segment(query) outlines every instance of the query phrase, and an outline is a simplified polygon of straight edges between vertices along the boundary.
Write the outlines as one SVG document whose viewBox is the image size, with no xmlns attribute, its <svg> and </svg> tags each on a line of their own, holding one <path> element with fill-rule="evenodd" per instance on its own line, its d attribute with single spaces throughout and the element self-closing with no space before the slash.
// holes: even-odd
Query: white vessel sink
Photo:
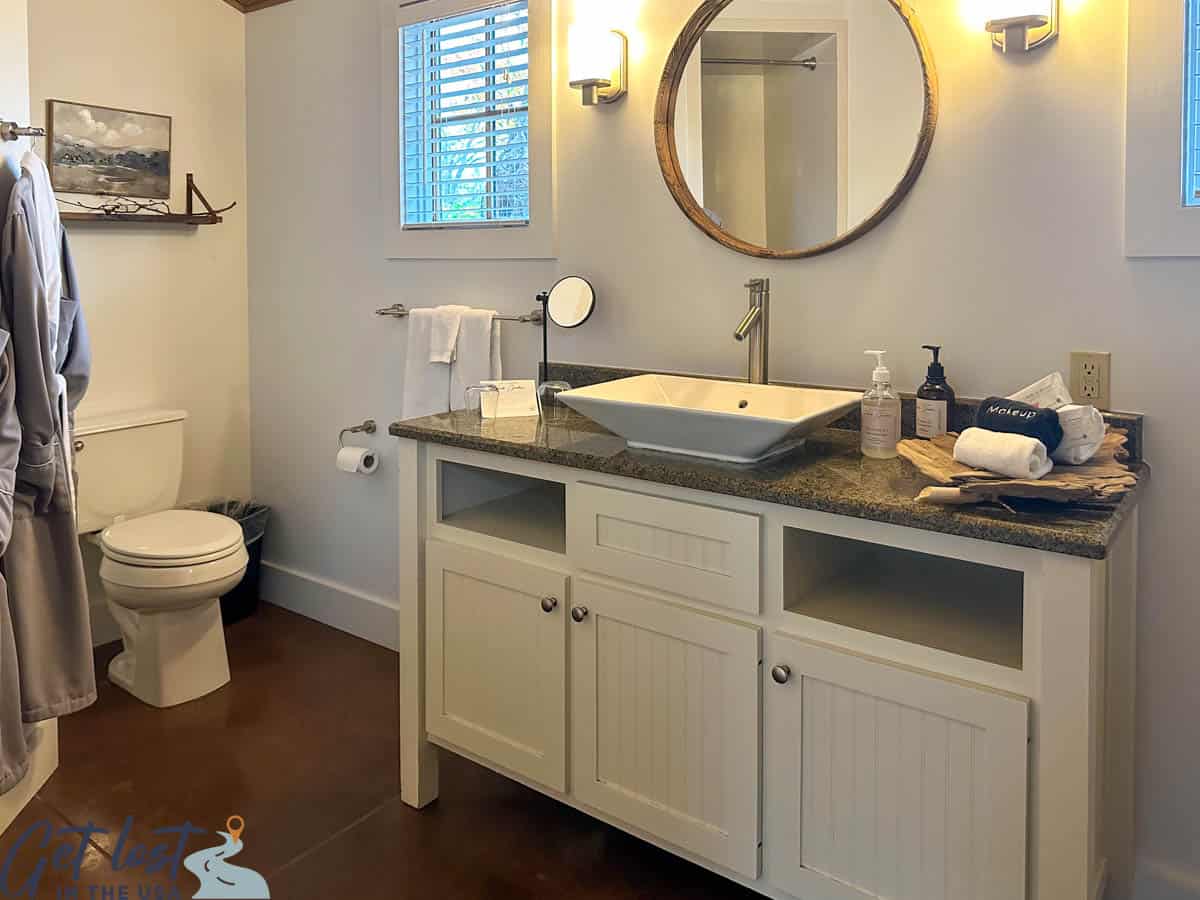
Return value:
<svg viewBox="0 0 1200 900">
<path fill-rule="evenodd" d="M 631 447 L 675 453 L 737 463 L 755 463 L 802 443 L 810 434 L 844 416 L 861 402 L 861 393 L 759 385 L 662 375 L 645 375 L 565 392 L 558 398 L 572 408 L 626 439 Z"/>
</svg>

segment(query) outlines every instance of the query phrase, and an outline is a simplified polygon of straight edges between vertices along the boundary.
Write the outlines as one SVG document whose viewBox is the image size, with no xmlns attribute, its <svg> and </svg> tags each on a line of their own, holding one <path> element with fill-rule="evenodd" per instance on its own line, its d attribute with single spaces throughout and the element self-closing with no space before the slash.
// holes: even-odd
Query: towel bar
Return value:
<svg viewBox="0 0 1200 900">
<path fill-rule="evenodd" d="M 519 323 L 541 326 L 544 320 L 542 310 L 535 310 L 527 315 L 498 315 L 494 318 L 498 321 Z M 407 318 L 410 314 L 409 308 L 402 304 L 395 304 L 391 306 L 376 310 L 376 315 L 383 317 L 400 318 Z"/>
</svg>

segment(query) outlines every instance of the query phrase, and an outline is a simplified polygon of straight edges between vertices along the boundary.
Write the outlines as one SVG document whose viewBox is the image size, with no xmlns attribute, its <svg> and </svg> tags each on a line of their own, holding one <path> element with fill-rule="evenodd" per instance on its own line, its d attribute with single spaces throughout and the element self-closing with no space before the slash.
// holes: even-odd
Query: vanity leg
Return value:
<svg viewBox="0 0 1200 900">
<path fill-rule="evenodd" d="M 425 494 L 424 489 L 425 451 L 418 442 L 406 439 L 398 441 L 399 492 L 399 599 L 400 771 L 401 797 L 404 803 L 418 809 L 428 805 L 438 798 L 438 750 L 426 740 L 425 711 L 425 622 L 423 533 L 425 518 Z"/>
<path fill-rule="evenodd" d="M 1104 698 L 1103 665 L 1107 571 L 1103 562 L 1049 554 L 1039 580 L 1041 601 L 1041 662 L 1034 728 L 1036 754 L 1032 762 L 1037 804 L 1032 810 L 1031 870 L 1033 874 L 1031 900 L 1096 900 L 1102 887 L 1104 864 L 1100 851 Z"/>
</svg>

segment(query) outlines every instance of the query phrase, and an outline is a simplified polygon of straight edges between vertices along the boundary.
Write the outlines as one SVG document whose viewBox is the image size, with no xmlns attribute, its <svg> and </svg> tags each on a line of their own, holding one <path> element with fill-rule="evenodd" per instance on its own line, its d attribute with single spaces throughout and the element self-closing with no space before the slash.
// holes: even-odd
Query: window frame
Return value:
<svg viewBox="0 0 1200 900">
<path fill-rule="evenodd" d="M 1184 153 L 1181 171 L 1183 202 L 1185 207 L 1200 207 L 1200 0 L 1186 0 L 1184 49 L 1185 67 L 1183 95 L 1184 101 L 1183 126 Z"/>
<path fill-rule="evenodd" d="M 1131 258 L 1200 257 L 1200 206 L 1183 205 L 1186 77 L 1188 66 L 1186 33 L 1189 8 L 1178 0 L 1140 0 L 1137 14 L 1128 16 L 1125 203 L 1125 252 Z"/>
<path fill-rule="evenodd" d="M 527 227 L 530 223 L 529 157 L 528 152 L 529 114 L 528 53 L 524 66 L 499 67 L 491 55 L 460 63 L 463 68 L 484 64 L 476 75 L 454 76 L 459 82 L 446 97 L 438 89 L 440 71 L 448 67 L 446 56 L 455 53 L 442 45 L 456 36 L 441 33 L 445 27 L 461 24 L 475 16 L 484 26 L 471 35 L 481 45 L 462 48 L 467 52 L 513 45 L 520 39 L 528 46 L 528 0 L 495 0 L 495 6 L 447 19 L 427 20 L 402 28 L 402 112 L 404 138 L 401 154 L 403 188 L 402 227 L 406 230 L 421 229 Z M 443 190 L 477 182 L 486 177 L 485 189 L 476 195 L 481 200 L 479 213 L 467 218 L 444 218 Z M 516 147 L 508 136 L 524 130 L 524 191 L 499 190 L 505 179 L 518 181 L 522 175 L 502 176 L 497 173 L 504 163 L 499 154 Z M 419 60 L 419 84 L 422 98 L 435 104 L 432 110 L 422 101 L 419 112 L 408 106 L 410 41 L 405 32 L 418 28 L 424 39 L 413 53 Z M 499 95 L 509 84 L 496 78 L 513 71 L 522 72 L 525 82 L 524 103 L 506 102 Z M 493 15 L 516 6 L 525 7 L 524 34 L 498 37 L 498 32 L 515 26 L 515 22 L 497 22 Z M 414 196 L 408 195 L 413 166 L 407 155 L 415 142 L 419 142 L 422 192 Z M 461 79 L 465 77 L 485 84 L 467 96 L 483 95 L 481 102 L 462 100 L 466 107 L 447 107 L 454 102 L 454 93 L 464 94 Z M 494 215 L 500 198 L 518 197 L 517 216 Z M 484 175 L 445 179 L 441 173 L 446 169 L 484 171 Z M 444 129 L 483 128 L 458 136 L 444 134 Z M 468 150 L 446 150 L 446 143 L 470 143 Z M 412 118 L 420 118 L 415 139 L 407 134 Z M 469 164 L 453 157 L 483 157 Z M 519 123 L 510 128 L 499 128 L 502 120 Z M 454 119 L 455 111 L 471 113 Z M 452 192 L 450 198 L 463 198 L 462 193 Z M 516 59 L 512 49 L 505 56 Z"/>
<path fill-rule="evenodd" d="M 381 162 L 385 256 L 390 259 L 554 259 L 557 254 L 557 221 L 553 125 L 553 12 L 551 0 L 528 0 L 529 39 L 529 224 L 494 222 L 405 226 L 403 203 L 405 191 L 401 138 L 402 90 L 401 30 L 408 26 L 502 6 L 504 0 L 381 0 L 380 13 L 382 55 Z"/>
</svg>

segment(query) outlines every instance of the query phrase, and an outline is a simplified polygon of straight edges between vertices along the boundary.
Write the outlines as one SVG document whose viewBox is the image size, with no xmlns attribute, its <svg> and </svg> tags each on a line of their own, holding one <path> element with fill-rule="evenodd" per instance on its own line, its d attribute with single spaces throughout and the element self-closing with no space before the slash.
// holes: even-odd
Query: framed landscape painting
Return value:
<svg viewBox="0 0 1200 900">
<path fill-rule="evenodd" d="M 56 192 L 163 200 L 171 198 L 171 117 L 87 104 L 49 100 L 48 111 L 51 180 Z"/>
</svg>

